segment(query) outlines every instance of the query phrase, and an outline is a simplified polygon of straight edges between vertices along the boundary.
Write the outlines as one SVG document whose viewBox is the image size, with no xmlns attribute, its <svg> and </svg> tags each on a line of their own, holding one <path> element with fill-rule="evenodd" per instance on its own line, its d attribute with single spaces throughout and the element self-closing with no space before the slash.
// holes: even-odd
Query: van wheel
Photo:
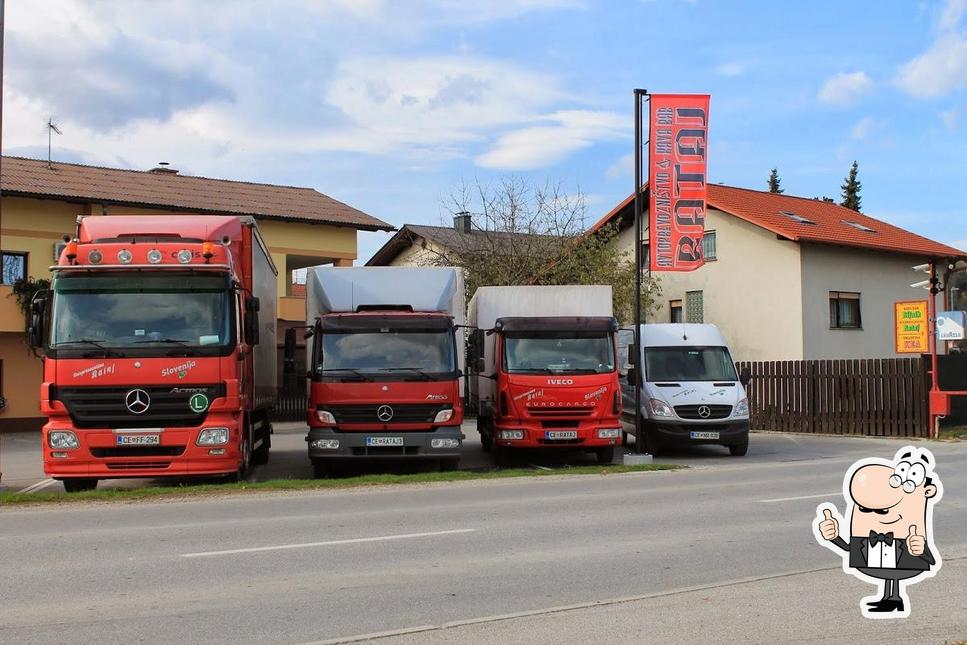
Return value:
<svg viewBox="0 0 967 645">
<path fill-rule="evenodd" d="M 67 493 L 73 493 L 86 491 L 95 489 L 99 480 L 95 479 L 79 478 L 63 479 L 62 481 L 64 488 Z"/>
<path fill-rule="evenodd" d="M 595 452 L 599 464 L 611 464 L 614 460 L 615 449 L 613 446 L 597 448 Z"/>
<path fill-rule="evenodd" d="M 263 429 L 264 436 L 261 445 L 257 448 L 253 450 L 252 457 L 252 463 L 255 465 L 266 465 L 269 461 L 269 454 L 271 446 L 271 427 L 267 422 Z"/>
<path fill-rule="evenodd" d="M 748 446 L 748 441 L 738 444 L 733 444 L 728 446 L 731 456 L 744 456 L 747 454 Z"/>
</svg>

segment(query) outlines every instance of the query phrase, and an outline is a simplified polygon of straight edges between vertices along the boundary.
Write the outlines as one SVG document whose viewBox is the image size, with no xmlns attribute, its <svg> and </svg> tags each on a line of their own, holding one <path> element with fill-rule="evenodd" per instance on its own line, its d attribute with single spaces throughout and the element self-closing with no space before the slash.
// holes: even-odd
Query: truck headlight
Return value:
<svg viewBox="0 0 967 645">
<path fill-rule="evenodd" d="M 454 413 L 454 409 L 444 409 L 437 413 L 434 419 L 434 423 L 441 423 L 449 421 L 453 418 Z"/>
<path fill-rule="evenodd" d="M 667 404 L 660 400 L 656 399 L 650 399 L 651 410 L 654 415 L 660 417 L 672 417 L 673 415 L 671 408 Z"/>
<path fill-rule="evenodd" d="M 336 422 L 334 415 L 330 412 L 326 410 L 317 410 L 316 415 L 319 422 L 329 424 L 335 424 Z"/>
<path fill-rule="evenodd" d="M 614 439 L 620 437 L 622 433 L 622 429 L 618 428 L 607 428 L 603 429 L 597 429 L 597 437 L 601 439 Z"/>
<path fill-rule="evenodd" d="M 734 412 L 734 416 L 747 416 L 749 413 L 748 399 L 743 397 L 736 406 Z"/>
<path fill-rule="evenodd" d="M 75 449 L 79 448 L 79 442 L 75 433 L 71 431 L 53 431 L 48 433 L 48 444 L 50 448 L 61 450 L 64 449 Z"/>
<path fill-rule="evenodd" d="M 340 443 L 338 439 L 318 439 L 310 442 L 310 447 L 312 448 L 319 449 L 334 450 L 339 448 L 339 443 Z"/>
<path fill-rule="evenodd" d="M 229 429 L 226 427 L 219 427 L 217 428 L 207 428 L 202 430 L 198 437 L 196 444 L 200 446 L 222 445 L 228 443 L 229 437 Z"/>
<path fill-rule="evenodd" d="M 433 438 L 431 441 L 431 448 L 440 449 L 451 449 L 460 447 L 460 443 L 458 439 L 450 438 Z"/>
<path fill-rule="evenodd" d="M 500 438 L 504 440 L 520 440 L 524 438 L 524 430 L 500 430 Z"/>
</svg>

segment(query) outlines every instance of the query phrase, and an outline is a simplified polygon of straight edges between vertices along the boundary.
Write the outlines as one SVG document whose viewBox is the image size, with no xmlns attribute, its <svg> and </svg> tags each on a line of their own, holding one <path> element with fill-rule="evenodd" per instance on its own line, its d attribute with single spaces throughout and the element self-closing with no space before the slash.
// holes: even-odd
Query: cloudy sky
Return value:
<svg viewBox="0 0 967 645">
<path fill-rule="evenodd" d="M 748 2 L 717 0 L 632 0 L 606 3 L 589 0 L 421 0 L 131 1 L 7 0 L 3 150 L 6 155 L 46 156 L 46 121 L 51 115 L 65 134 L 55 138 L 55 159 L 146 170 L 164 159 L 186 174 L 310 186 L 393 224 L 441 222 L 447 215 L 442 204 L 461 182 L 489 181 L 511 174 L 542 183 L 548 179 L 588 195 L 589 219 L 596 219 L 632 190 L 632 90 L 711 93 L 710 180 L 760 190 L 775 164 L 788 194 L 839 197 L 842 180 L 854 158 L 859 164 L 865 213 L 967 250 L 967 210 L 963 198 L 967 121 L 967 0 L 855 2 Z M 389 236 L 369 233 L 360 235 L 360 261 L 367 259 Z"/>
</svg>

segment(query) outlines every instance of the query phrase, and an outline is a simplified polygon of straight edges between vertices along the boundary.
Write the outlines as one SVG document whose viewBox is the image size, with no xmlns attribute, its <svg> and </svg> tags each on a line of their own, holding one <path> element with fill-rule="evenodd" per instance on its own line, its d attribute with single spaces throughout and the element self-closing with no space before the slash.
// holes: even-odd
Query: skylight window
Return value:
<svg viewBox="0 0 967 645">
<path fill-rule="evenodd" d="M 784 216 L 798 223 L 811 225 L 815 225 L 815 222 L 805 217 L 789 211 L 780 211 L 779 213 Z"/>
<path fill-rule="evenodd" d="M 873 229 L 857 222 L 847 220 L 843 220 L 844 223 L 857 229 L 861 231 L 871 233 L 877 232 Z"/>
</svg>

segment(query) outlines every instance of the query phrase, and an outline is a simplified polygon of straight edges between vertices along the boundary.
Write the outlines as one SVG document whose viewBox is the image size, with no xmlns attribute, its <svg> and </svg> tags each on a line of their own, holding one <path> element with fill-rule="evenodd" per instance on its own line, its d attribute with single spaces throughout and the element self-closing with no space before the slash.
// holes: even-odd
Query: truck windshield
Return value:
<svg viewBox="0 0 967 645">
<path fill-rule="evenodd" d="M 645 347 L 645 377 L 650 382 L 666 381 L 670 382 L 687 381 L 737 381 L 735 368 L 728 351 L 726 347 Z"/>
<path fill-rule="evenodd" d="M 561 332 L 552 334 L 517 334 L 505 336 L 504 347 L 504 370 L 509 373 L 604 373 L 614 371 L 615 365 L 613 341 L 611 334 L 586 334 L 570 332 Z"/>
<path fill-rule="evenodd" d="M 409 330 L 402 331 L 398 330 L 344 333 L 327 331 L 322 334 L 322 355 L 317 360 L 317 366 L 323 373 L 356 372 L 371 374 L 392 374 L 401 378 L 426 378 L 430 375 L 451 374 L 456 370 L 453 329 L 421 331 Z"/>
<path fill-rule="evenodd" d="M 232 295 L 227 277 L 194 275 L 109 274 L 97 276 L 59 276 L 55 281 L 49 345 L 52 350 L 78 350 L 84 352 L 123 348 L 123 355 L 146 355 L 185 352 L 187 348 L 205 353 L 222 349 L 234 342 L 231 311 Z"/>
</svg>

